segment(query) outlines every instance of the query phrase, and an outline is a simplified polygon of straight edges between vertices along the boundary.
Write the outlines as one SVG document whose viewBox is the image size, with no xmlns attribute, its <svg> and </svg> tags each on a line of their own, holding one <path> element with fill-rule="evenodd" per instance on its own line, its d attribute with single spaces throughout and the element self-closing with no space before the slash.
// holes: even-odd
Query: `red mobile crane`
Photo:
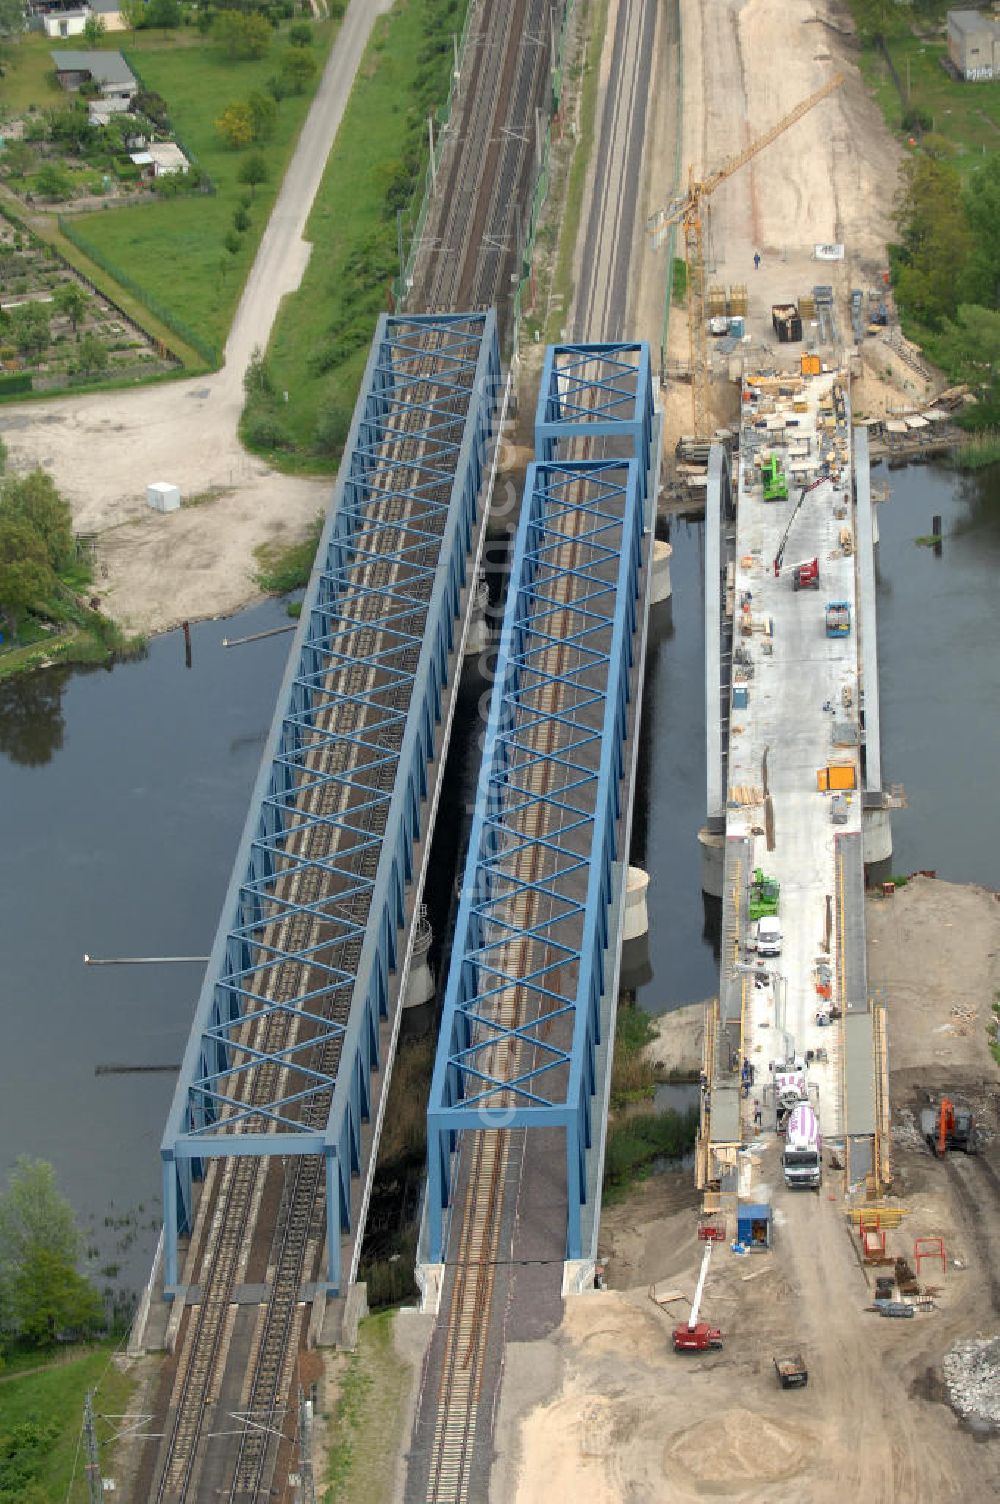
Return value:
<svg viewBox="0 0 1000 1504">
<path fill-rule="evenodd" d="M 828 478 L 821 476 L 802 489 L 790 516 L 776 553 L 773 564 L 775 578 L 780 577 L 782 562 L 789 535 L 796 516 L 806 496 L 822 484 Z M 805 585 L 814 585 L 818 588 L 819 578 L 818 559 L 812 559 L 796 566 L 795 588 Z"/>
</svg>

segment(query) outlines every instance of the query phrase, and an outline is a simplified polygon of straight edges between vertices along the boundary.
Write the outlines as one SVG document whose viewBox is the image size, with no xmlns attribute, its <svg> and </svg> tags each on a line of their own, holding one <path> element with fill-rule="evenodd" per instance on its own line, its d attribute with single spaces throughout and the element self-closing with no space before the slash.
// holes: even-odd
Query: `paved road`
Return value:
<svg viewBox="0 0 1000 1504">
<path fill-rule="evenodd" d="M 352 0 L 311 106 L 240 301 L 226 347 L 224 368 L 215 379 L 220 394 L 242 399 L 241 379 L 255 345 L 266 346 L 282 297 L 299 287 L 312 247 L 302 236 L 350 95 L 354 80 L 376 19 L 391 9 L 392 0 Z"/>
</svg>

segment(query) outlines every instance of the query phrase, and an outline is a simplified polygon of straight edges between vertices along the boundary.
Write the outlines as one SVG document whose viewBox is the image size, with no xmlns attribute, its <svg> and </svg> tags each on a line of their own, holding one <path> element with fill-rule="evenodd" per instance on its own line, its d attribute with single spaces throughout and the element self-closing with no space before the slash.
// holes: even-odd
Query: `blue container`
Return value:
<svg viewBox="0 0 1000 1504">
<path fill-rule="evenodd" d="M 729 327 L 729 334 L 738 339 L 743 339 L 745 332 L 745 325 L 744 316 L 734 316 L 730 316 Z"/>
<path fill-rule="evenodd" d="M 733 690 L 733 707 L 736 709 L 746 709 L 748 705 L 749 694 L 747 686 L 735 686 Z"/>
</svg>

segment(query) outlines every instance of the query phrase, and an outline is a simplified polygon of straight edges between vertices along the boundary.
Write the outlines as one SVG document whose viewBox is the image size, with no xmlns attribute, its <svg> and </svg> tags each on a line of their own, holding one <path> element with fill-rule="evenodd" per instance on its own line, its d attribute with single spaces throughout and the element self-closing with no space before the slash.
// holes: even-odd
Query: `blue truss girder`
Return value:
<svg viewBox="0 0 1000 1504">
<path fill-rule="evenodd" d="M 495 315 L 482 314 L 381 318 L 369 361 L 209 963 L 161 1149 L 164 1179 L 165 1287 L 177 1287 L 177 1236 L 192 1225 L 194 1181 L 213 1157 L 317 1154 L 326 1159 L 328 1283 L 339 1289 L 341 1236 L 351 1233 L 351 1178 L 360 1170 L 361 1128 L 372 1107 L 372 1074 L 383 1067 L 381 1027 L 387 1021 L 410 880 L 459 611 L 500 377 Z"/>
<path fill-rule="evenodd" d="M 444 1214 L 451 1192 L 451 1154 L 461 1130 L 509 1126 L 564 1129 L 569 1193 L 568 1252 L 577 1257 L 593 1090 L 612 885 L 643 553 L 645 480 L 640 459 L 540 463 L 529 467 L 502 634 L 428 1111 L 428 1252 L 431 1262 L 443 1258 Z"/>
<path fill-rule="evenodd" d="M 628 454 L 639 460 L 641 490 L 645 500 L 648 485 L 656 479 L 649 476 L 653 420 L 653 387 L 648 344 L 617 342 L 550 346 L 547 350 L 536 412 L 535 435 L 536 456 L 548 462 L 566 455 L 573 440 L 603 438 L 619 439 L 628 442 Z"/>
</svg>

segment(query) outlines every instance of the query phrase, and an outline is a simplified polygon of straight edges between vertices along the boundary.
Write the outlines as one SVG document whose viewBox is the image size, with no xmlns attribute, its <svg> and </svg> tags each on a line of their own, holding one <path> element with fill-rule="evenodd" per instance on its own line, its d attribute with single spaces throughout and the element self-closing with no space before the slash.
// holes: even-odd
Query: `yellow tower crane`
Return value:
<svg viewBox="0 0 1000 1504">
<path fill-rule="evenodd" d="M 707 436 L 708 414 L 708 358 L 704 274 L 702 205 L 718 186 L 744 166 L 843 83 L 845 75 L 838 73 L 742 150 L 705 178 L 698 180 L 690 169 L 687 193 L 653 217 L 649 224 L 658 236 L 672 223 L 683 221 L 687 275 L 687 298 L 694 435 L 699 438 Z"/>
</svg>

